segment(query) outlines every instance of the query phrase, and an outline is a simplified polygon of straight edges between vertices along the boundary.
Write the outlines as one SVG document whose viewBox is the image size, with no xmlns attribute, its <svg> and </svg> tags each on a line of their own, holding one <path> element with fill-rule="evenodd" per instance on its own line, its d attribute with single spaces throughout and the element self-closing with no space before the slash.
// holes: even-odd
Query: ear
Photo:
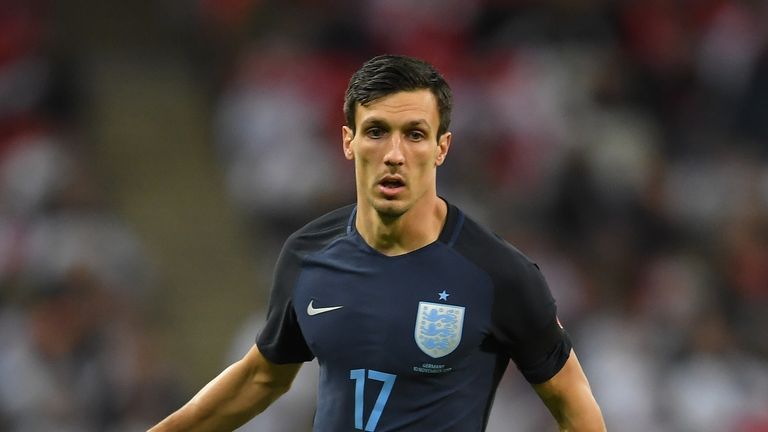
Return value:
<svg viewBox="0 0 768 432">
<path fill-rule="evenodd" d="M 436 158 L 435 165 L 438 166 L 442 165 L 444 162 L 451 144 L 452 135 L 451 132 L 446 132 L 439 138 L 438 143 L 438 152 Z"/>
<path fill-rule="evenodd" d="M 352 147 L 352 142 L 354 137 L 354 133 L 350 127 L 346 126 L 342 126 L 343 152 L 346 159 L 350 160 L 354 160 L 354 155 Z"/>
</svg>

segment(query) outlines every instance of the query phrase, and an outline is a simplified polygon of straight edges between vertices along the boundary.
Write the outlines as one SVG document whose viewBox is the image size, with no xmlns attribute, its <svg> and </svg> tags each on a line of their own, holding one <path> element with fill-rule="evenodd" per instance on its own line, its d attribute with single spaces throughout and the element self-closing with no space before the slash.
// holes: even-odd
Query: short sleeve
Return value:
<svg viewBox="0 0 768 432">
<path fill-rule="evenodd" d="M 519 250 L 505 240 L 467 217 L 455 244 L 456 250 L 487 273 L 493 283 L 493 297 L 490 321 L 489 347 L 511 358 L 528 382 L 536 384 L 549 380 L 562 368 L 570 355 L 572 344 L 568 335 L 559 324 L 555 302 L 543 275 L 538 266 Z"/>
<path fill-rule="evenodd" d="M 312 360 L 314 356 L 307 344 L 301 330 L 293 301 L 295 287 L 303 268 L 302 264 L 305 257 L 322 249 L 345 232 L 355 205 L 349 205 L 330 212 L 312 221 L 291 235 L 286 241 L 282 249 L 275 268 L 267 315 L 267 322 L 256 340 L 256 344 L 263 355 L 272 362 L 279 364 L 304 362 Z"/>
<path fill-rule="evenodd" d="M 537 384 L 546 381 L 555 375 L 563 366 L 569 357 L 572 346 L 571 340 L 559 323 L 555 302 L 543 275 L 538 266 L 519 255 L 495 279 L 495 293 L 492 319 L 494 336 L 524 376 L 530 383 Z"/>
<path fill-rule="evenodd" d="M 261 353 L 270 361 L 277 364 L 296 363 L 312 360 L 314 357 L 304 340 L 293 305 L 293 289 L 301 270 L 301 255 L 298 249 L 298 241 L 294 238 L 289 238 L 282 250 L 275 269 L 273 282 L 270 296 L 266 323 L 256 342 Z"/>
</svg>

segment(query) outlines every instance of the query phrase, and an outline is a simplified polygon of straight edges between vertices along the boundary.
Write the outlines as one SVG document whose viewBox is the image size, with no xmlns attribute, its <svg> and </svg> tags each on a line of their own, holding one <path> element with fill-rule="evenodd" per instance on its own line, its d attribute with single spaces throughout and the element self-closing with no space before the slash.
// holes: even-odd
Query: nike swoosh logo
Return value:
<svg viewBox="0 0 768 432">
<path fill-rule="evenodd" d="M 313 305 L 313 300 L 310 302 L 307 307 L 307 314 L 311 316 L 317 315 L 323 313 L 328 312 L 342 308 L 344 306 L 325 307 L 315 308 Z"/>
</svg>

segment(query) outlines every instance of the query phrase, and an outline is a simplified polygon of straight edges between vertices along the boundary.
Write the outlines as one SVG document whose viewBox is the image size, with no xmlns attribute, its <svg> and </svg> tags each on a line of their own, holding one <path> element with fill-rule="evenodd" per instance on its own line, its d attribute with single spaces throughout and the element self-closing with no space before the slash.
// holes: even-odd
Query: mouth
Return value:
<svg viewBox="0 0 768 432">
<path fill-rule="evenodd" d="M 391 198 L 398 194 L 404 189 L 406 185 L 404 181 L 401 177 L 388 175 L 381 179 L 378 184 L 380 192 L 385 196 Z"/>
</svg>

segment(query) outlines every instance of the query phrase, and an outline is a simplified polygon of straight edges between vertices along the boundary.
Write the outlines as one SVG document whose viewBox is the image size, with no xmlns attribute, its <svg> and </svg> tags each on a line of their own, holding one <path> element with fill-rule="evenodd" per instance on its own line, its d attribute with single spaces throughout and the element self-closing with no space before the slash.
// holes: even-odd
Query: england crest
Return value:
<svg viewBox="0 0 768 432">
<path fill-rule="evenodd" d="M 433 358 L 443 357 L 454 351 L 458 346 L 461 340 L 465 308 L 460 306 L 427 302 L 420 302 L 416 319 L 414 335 L 417 346 L 426 354 Z"/>
</svg>

